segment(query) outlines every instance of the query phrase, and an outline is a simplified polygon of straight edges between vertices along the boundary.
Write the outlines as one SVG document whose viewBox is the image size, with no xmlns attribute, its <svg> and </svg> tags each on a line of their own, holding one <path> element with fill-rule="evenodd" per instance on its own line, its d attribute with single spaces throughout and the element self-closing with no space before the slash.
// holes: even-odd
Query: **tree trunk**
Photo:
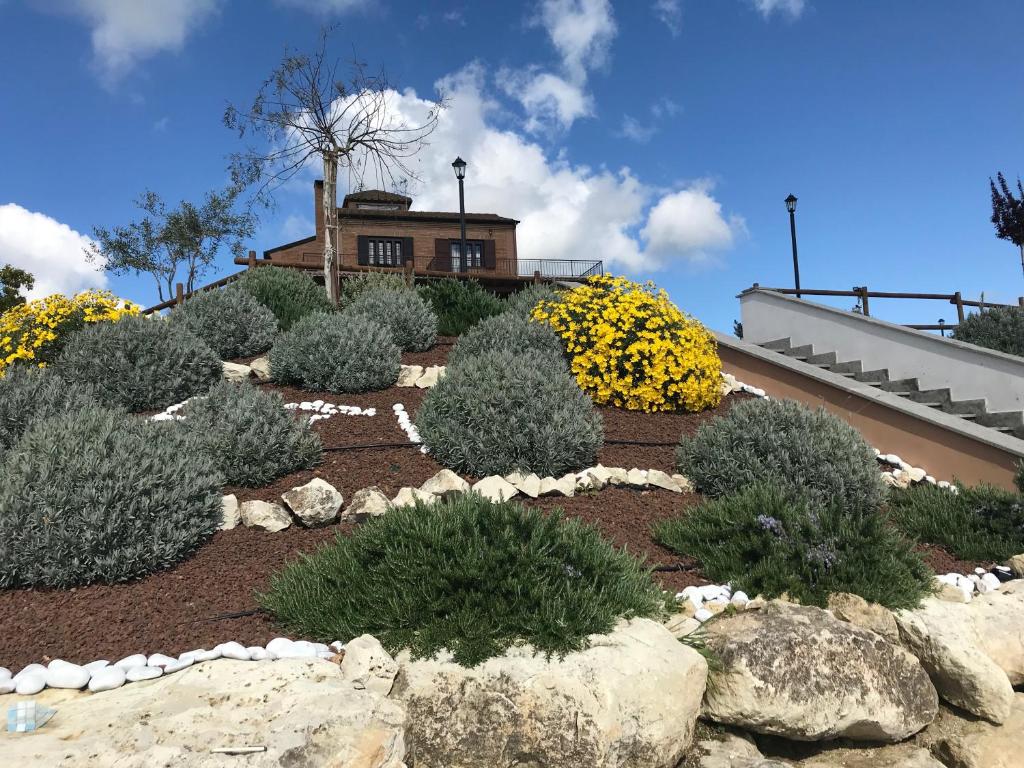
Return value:
<svg viewBox="0 0 1024 768">
<path fill-rule="evenodd" d="M 338 301 L 338 286 L 337 267 L 339 244 L 337 240 L 337 209 L 336 205 L 337 167 L 337 155 L 333 152 L 325 152 L 323 156 L 324 172 L 323 198 L 322 202 L 324 213 L 324 276 L 327 295 L 332 304 L 337 305 Z"/>
<path fill-rule="evenodd" d="M 1019 246 L 1021 253 L 1021 261 L 1022 271 L 1024 271 L 1024 243 L 1021 243 Z"/>
</svg>

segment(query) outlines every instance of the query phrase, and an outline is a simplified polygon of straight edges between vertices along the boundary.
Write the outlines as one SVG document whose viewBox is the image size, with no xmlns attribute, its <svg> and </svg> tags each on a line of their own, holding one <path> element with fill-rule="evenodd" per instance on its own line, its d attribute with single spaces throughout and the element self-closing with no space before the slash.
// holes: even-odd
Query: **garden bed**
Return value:
<svg viewBox="0 0 1024 768">
<path fill-rule="evenodd" d="M 15 668 L 56 657 L 81 664 L 102 658 L 112 661 L 136 652 L 176 654 L 234 639 L 246 645 L 264 645 L 281 632 L 256 607 L 254 593 L 267 588 L 269 578 L 288 560 L 335 537 L 350 533 L 355 526 L 343 524 L 317 529 L 293 527 L 275 534 L 241 527 L 216 533 L 193 557 L 175 567 L 127 584 L 87 586 L 69 590 L 25 589 L 0 591 L 0 665 Z M 323 462 L 314 469 L 294 472 L 263 488 L 225 488 L 240 500 L 279 501 L 280 494 L 317 476 L 334 485 L 349 500 L 358 489 L 376 485 L 390 498 L 403 486 L 419 486 L 442 467 L 412 444 L 399 426 L 391 406 L 399 402 L 414 416 L 426 390 L 406 387 L 355 395 L 314 392 L 266 383 L 263 388 L 278 391 L 287 402 L 322 401 L 376 409 L 376 416 L 336 415 L 312 424 L 325 446 Z M 689 585 L 707 583 L 696 564 L 681 559 L 652 539 L 652 526 L 701 501 L 700 494 L 677 494 L 665 490 L 612 487 L 567 498 L 558 496 L 533 500 L 520 496 L 517 501 L 549 510 L 558 509 L 595 525 L 609 541 L 664 569 L 654 575 L 666 590 L 676 592 Z M 606 441 L 597 458 L 606 466 L 674 471 L 675 442 L 707 420 L 717 418 L 747 394 L 732 394 L 716 409 L 699 413 L 642 413 L 602 407 Z M 958 561 L 936 546 L 921 549 L 936 571 L 969 573 L 976 564 Z M 402 355 L 405 364 L 443 365 L 452 340 L 444 339 L 430 351 Z M 386 447 L 339 450 L 345 446 L 378 444 Z"/>
</svg>

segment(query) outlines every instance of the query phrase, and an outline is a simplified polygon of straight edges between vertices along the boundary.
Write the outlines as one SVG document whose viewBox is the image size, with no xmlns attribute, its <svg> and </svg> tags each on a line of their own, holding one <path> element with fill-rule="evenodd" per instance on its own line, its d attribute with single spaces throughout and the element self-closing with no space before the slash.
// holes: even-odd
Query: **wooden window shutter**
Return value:
<svg viewBox="0 0 1024 768">
<path fill-rule="evenodd" d="M 368 236 L 362 235 L 357 235 L 357 263 L 364 266 L 369 265 L 368 250 Z"/>
<path fill-rule="evenodd" d="M 435 241 L 435 252 L 433 269 L 444 271 L 450 271 L 451 267 L 451 260 L 450 239 L 444 238 L 437 238 Z"/>
<path fill-rule="evenodd" d="M 413 237 L 406 237 L 401 238 L 402 262 L 403 265 L 410 262 L 414 262 L 413 241 Z"/>
<path fill-rule="evenodd" d="M 483 240 L 483 268 L 492 270 L 496 269 L 496 253 L 495 240 L 491 239 Z"/>
</svg>

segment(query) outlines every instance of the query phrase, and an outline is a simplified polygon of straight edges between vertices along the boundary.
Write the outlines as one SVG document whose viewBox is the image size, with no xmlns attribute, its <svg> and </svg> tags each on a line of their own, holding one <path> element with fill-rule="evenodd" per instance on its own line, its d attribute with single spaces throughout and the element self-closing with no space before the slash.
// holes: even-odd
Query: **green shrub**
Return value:
<svg viewBox="0 0 1024 768">
<path fill-rule="evenodd" d="M 382 290 L 405 292 L 415 292 L 414 288 L 407 283 L 404 275 L 391 272 L 364 272 L 346 276 L 341 282 L 339 298 L 339 305 L 344 308 L 350 305 L 366 292 L 374 292 Z"/>
<path fill-rule="evenodd" d="M 541 301 L 558 301 L 560 292 L 552 283 L 538 283 L 529 285 L 508 297 L 505 303 L 505 313 L 510 313 L 528 318 Z"/>
<path fill-rule="evenodd" d="M 256 355 L 269 349 L 278 330 L 277 320 L 272 311 L 250 294 L 233 287 L 221 290 L 205 291 L 190 298 L 170 313 L 168 319 L 172 324 L 179 325 L 202 340 L 223 359 Z"/>
<path fill-rule="evenodd" d="M 239 288 L 249 293 L 273 312 L 282 330 L 287 330 L 302 317 L 315 312 L 331 312 L 333 308 L 326 295 L 324 287 L 303 271 L 292 268 L 266 266 L 247 270 L 237 283 Z"/>
<path fill-rule="evenodd" d="M 70 339 L 55 366 L 57 374 L 74 385 L 91 385 L 101 403 L 135 412 L 151 409 L 161 409 L 203 392 L 222 377 L 222 363 L 215 353 L 203 342 L 185 329 L 164 319 L 129 316 L 112 323 L 102 323 L 83 329 Z"/>
<path fill-rule="evenodd" d="M 437 461 L 450 469 L 478 476 L 520 471 L 555 476 L 593 464 L 603 440 L 603 422 L 588 396 L 580 390 L 562 362 L 546 354 L 533 351 L 516 355 L 501 349 L 473 356 L 447 369 L 446 375 L 428 392 L 414 420 L 423 441 Z"/>
<path fill-rule="evenodd" d="M 822 409 L 812 410 L 791 400 L 757 399 L 737 403 L 722 417 L 706 422 L 691 436 L 683 436 L 677 454 L 678 467 L 704 494 L 714 497 L 722 496 L 752 483 L 771 480 L 806 489 L 811 498 L 821 502 L 833 496 L 852 509 L 877 508 L 885 495 L 873 451 L 854 428 Z"/>
<path fill-rule="evenodd" d="M 366 290 L 343 310 L 346 317 L 360 315 L 385 326 L 400 349 L 407 351 L 425 351 L 435 344 L 437 337 L 437 318 L 420 296 L 412 291 L 399 291 L 387 289 Z"/>
<path fill-rule="evenodd" d="M 1015 483 L 1018 489 L 1022 493 L 1024 493 L 1024 460 L 1017 463 L 1017 469 L 1015 477 Z"/>
<path fill-rule="evenodd" d="M 270 364 L 276 381 L 298 385 L 307 389 L 337 392 L 359 392 L 384 389 L 396 383 L 400 367 L 400 350 L 385 327 L 362 316 L 316 313 L 302 318 L 287 332 L 280 334 L 270 352 Z"/>
<path fill-rule="evenodd" d="M 472 493 L 425 506 L 421 504 L 394 509 L 311 555 L 304 555 L 271 579 L 270 591 L 259 600 L 290 632 L 322 641 L 371 633 L 393 654 L 406 647 L 417 657 L 429 657 L 443 649 L 451 650 L 457 662 L 471 667 L 521 642 L 531 643 L 538 652 L 557 655 L 584 648 L 589 634 L 609 632 L 620 617 L 657 615 L 665 600 L 642 565 L 628 553 L 616 551 L 596 530 L 583 523 L 510 503 L 494 504 Z"/>
<path fill-rule="evenodd" d="M 958 487 L 958 494 L 926 483 L 904 489 L 893 489 L 888 498 L 889 512 L 892 522 L 908 535 L 921 541 L 942 546 L 958 558 L 977 561 L 1002 561 L 1024 550 L 1024 500 L 1016 494 L 989 486 Z"/>
<path fill-rule="evenodd" d="M 835 499 L 822 506 L 791 486 L 771 482 L 748 485 L 729 495 L 690 508 L 683 517 L 663 522 L 655 529 L 656 540 L 678 554 L 699 559 L 706 577 L 716 582 L 728 582 L 751 595 L 778 596 L 785 592 L 802 603 L 824 606 L 830 593 L 850 592 L 891 608 L 913 608 L 928 591 L 932 574 L 907 541 L 891 528 L 876 509 L 852 509 Z"/>
<path fill-rule="evenodd" d="M 448 365 L 456 365 L 461 361 L 484 352 L 495 350 L 504 350 L 514 353 L 533 351 L 548 354 L 557 359 L 562 360 L 567 368 L 562 343 L 558 336 L 548 325 L 530 321 L 527 316 L 513 313 L 504 314 L 485 318 L 468 330 L 457 342 L 451 350 L 448 360 Z"/>
<path fill-rule="evenodd" d="M 420 287 L 419 292 L 432 308 L 438 319 L 438 334 L 445 336 L 459 336 L 482 319 L 502 313 L 504 307 L 502 302 L 479 285 L 476 281 L 445 278 Z"/>
<path fill-rule="evenodd" d="M 953 332 L 953 338 L 962 341 L 1013 355 L 1024 356 L 1024 308 L 1012 307 L 997 307 L 984 310 L 967 316 Z"/>
<path fill-rule="evenodd" d="M 92 388 L 88 386 L 73 386 L 62 380 L 48 368 L 38 368 L 22 366 L 12 366 L 0 381 L 0 458 L 34 422 L 56 415 L 73 411 L 96 404 Z"/>
<path fill-rule="evenodd" d="M 185 418 L 179 424 L 181 428 L 192 434 L 203 447 L 228 484 L 253 487 L 264 485 L 295 470 L 309 468 L 320 462 L 322 449 L 319 436 L 308 428 L 308 420 L 299 418 L 284 408 L 284 402 L 278 393 L 261 390 L 249 384 L 220 382 L 205 397 L 193 399 L 177 414 Z"/>
<path fill-rule="evenodd" d="M 185 558 L 216 530 L 221 520 L 221 478 L 194 440 L 172 424 L 157 423 L 98 407 L 59 415 L 34 423 L 4 458 L 0 491 L 0 587 L 43 586 L 64 588 L 96 582 L 117 582 L 136 578 L 167 567 Z"/>
</svg>

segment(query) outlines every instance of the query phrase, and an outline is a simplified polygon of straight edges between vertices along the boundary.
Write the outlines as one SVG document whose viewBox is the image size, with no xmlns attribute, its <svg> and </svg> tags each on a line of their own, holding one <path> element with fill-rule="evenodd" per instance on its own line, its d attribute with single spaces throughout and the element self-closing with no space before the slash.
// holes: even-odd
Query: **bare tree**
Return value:
<svg viewBox="0 0 1024 768">
<path fill-rule="evenodd" d="M 355 60 L 348 66 L 347 81 L 339 78 L 339 60 L 328 61 L 327 46 L 333 27 L 322 29 L 317 49 L 310 55 L 286 49 L 283 59 L 261 86 L 251 106 L 243 111 L 230 104 L 225 111 L 224 124 L 244 138 L 247 133 L 259 134 L 267 141 L 264 150 L 251 148 L 231 156 L 231 173 L 236 183 L 255 186 L 254 200 L 270 205 L 272 191 L 301 171 L 315 157 L 321 158 L 324 178 L 322 205 L 325 223 L 324 272 L 327 295 L 336 304 L 338 295 L 337 263 L 340 234 L 337 213 L 337 176 L 339 166 L 348 169 L 350 187 L 362 188 L 367 177 L 383 187 L 397 188 L 417 176 L 406 162 L 426 144 L 426 140 L 436 127 L 443 100 L 432 101 L 423 120 L 412 124 L 393 107 L 396 94 L 383 74 L 369 75 L 364 65 Z"/>
</svg>

